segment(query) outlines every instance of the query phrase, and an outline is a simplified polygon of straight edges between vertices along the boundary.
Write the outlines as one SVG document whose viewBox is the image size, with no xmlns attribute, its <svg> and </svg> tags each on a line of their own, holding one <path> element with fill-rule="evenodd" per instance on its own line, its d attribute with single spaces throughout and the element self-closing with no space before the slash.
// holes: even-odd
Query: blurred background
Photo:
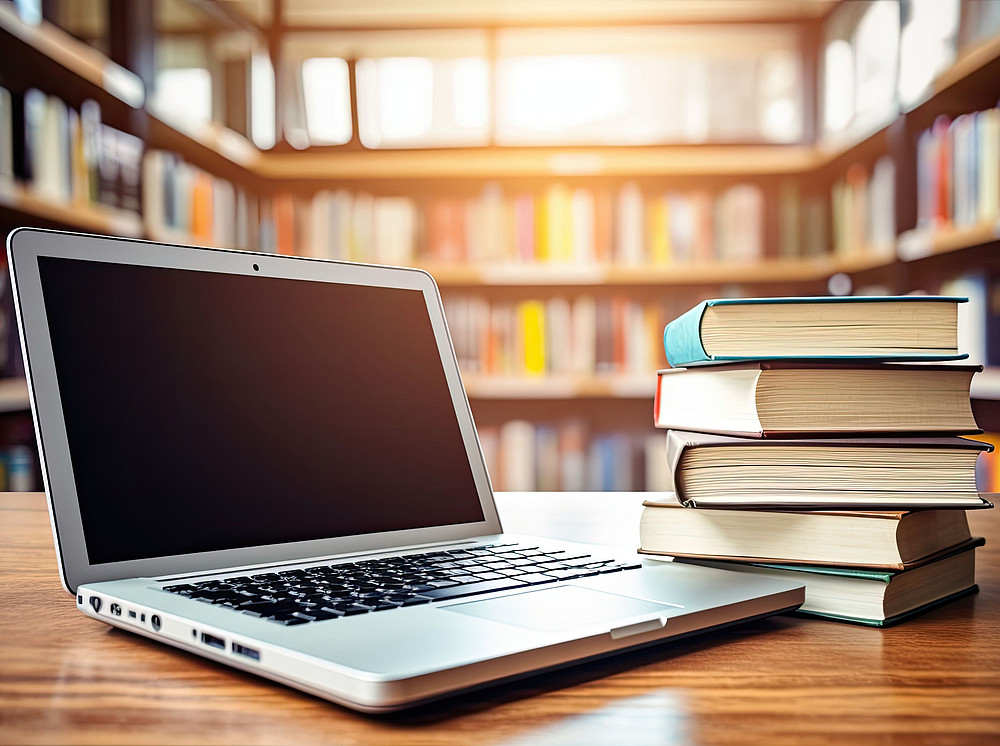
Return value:
<svg viewBox="0 0 1000 746">
<path fill-rule="evenodd" d="M 704 298 L 769 295 L 931 293 L 965 294 L 961 345 L 986 371 L 974 379 L 974 411 L 989 440 L 999 443 L 1000 387 L 1000 0 L 463 0 L 25 0 L 0 4 L 0 234 L 25 224 L 257 251 L 424 267 L 437 278 L 495 489 L 651 490 L 664 488 L 663 436 L 652 428 L 652 403 L 664 324 Z M 0 489 L 41 489 L 9 287 L 5 286 L 0 357 Z M 996 456 L 980 459 L 980 489 L 1000 491 Z"/>
</svg>

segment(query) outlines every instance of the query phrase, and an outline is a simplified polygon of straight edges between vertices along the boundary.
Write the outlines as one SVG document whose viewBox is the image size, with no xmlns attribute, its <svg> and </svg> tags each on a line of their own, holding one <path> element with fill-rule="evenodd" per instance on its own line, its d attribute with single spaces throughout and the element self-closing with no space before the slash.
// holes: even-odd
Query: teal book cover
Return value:
<svg viewBox="0 0 1000 746">
<path fill-rule="evenodd" d="M 968 298 L 948 296 L 842 296 L 816 297 L 802 296 L 797 297 L 714 299 L 703 301 L 666 325 L 663 335 L 664 349 L 668 363 L 674 368 L 719 363 L 752 361 L 756 360 L 803 359 L 894 361 L 934 361 L 959 360 L 967 358 L 968 354 L 930 354 L 919 351 L 889 355 L 880 354 L 780 355 L 735 355 L 711 354 L 705 350 L 702 332 L 702 324 L 707 308 L 742 305 L 753 306 L 784 304 L 833 304 L 903 302 L 911 303 L 958 303 L 967 302 Z"/>
</svg>

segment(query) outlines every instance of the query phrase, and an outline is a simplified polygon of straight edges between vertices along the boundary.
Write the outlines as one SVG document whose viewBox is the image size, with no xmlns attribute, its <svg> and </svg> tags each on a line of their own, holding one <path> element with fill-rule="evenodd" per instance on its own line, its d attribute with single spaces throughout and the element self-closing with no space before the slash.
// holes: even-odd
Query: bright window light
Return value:
<svg viewBox="0 0 1000 746">
<path fill-rule="evenodd" d="M 190 122 L 209 122 L 212 116 L 212 90 L 211 77 L 208 70 L 200 68 L 167 68 L 156 72 L 155 106 L 161 111 L 166 112 L 179 121 Z"/>
<path fill-rule="evenodd" d="M 487 61 L 481 58 L 444 58 L 409 57 L 360 59 L 357 64 L 359 132 L 362 143 L 369 148 L 483 145 L 488 141 L 489 121 L 489 73 Z"/>
<path fill-rule="evenodd" d="M 338 58 L 311 58 L 302 63 L 302 76 L 307 130 L 310 143 L 331 145 L 347 143 L 350 139 L 352 132 L 350 101 L 349 69 L 346 61 Z"/>
<path fill-rule="evenodd" d="M 391 58 L 382 60 L 379 79 L 379 106 L 381 114 L 383 136 L 389 139 L 405 140 L 418 138 L 429 131 L 432 121 L 433 72 L 430 60 L 419 58 Z"/>
<path fill-rule="evenodd" d="M 627 94 L 628 86 L 623 61 L 617 57 L 603 56 L 566 55 L 562 56 L 510 58 L 501 61 L 502 70 L 499 80 L 499 101 L 507 123 L 519 129 L 543 133 L 563 131 L 602 121 L 625 113 L 628 105 Z"/>
<path fill-rule="evenodd" d="M 765 139 L 774 142 L 794 142 L 801 139 L 803 126 L 801 106 L 797 94 L 801 87 L 799 76 L 799 66 L 792 52 L 778 51 L 763 56 L 758 68 L 761 107 L 759 128 Z"/>
<path fill-rule="evenodd" d="M 907 106 L 915 104 L 931 85 L 935 76 L 948 66 L 954 59 L 955 38 L 958 30 L 959 10 L 958 0 L 913 0 L 909 21 L 902 31 L 900 41 L 900 70 L 897 90 L 901 103 Z"/>
<path fill-rule="evenodd" d="M 825 51 L 824 120 L 826 132 L 836 132 L 845 129 L 850 123 L 853 116 L 854 96 L 854 69 L 853 54 L 850 44 L 845 40 L 839 39 L 830 42 Z"/>
<path fill-rule="evenodd" d="M 455 61 L 453 71 L 454 101 L 454 120 L 457 125 L 467 128 L 484 129 L 489 126 L 489 108 L 486 94 L 489 86 L 489 72 L 486 60 L 474 58 L 463 58 Z"/>
<path fill-rule="evenodd" d="M 893 102 L 896 85 L 900 27 L 899 16 L 899 7 L 895 0 L 876 0 L 868 8 L 858 26 L 855 36 L 855 115 L 870 115 L 876 117 L 895 114 Z"/>
<path fill-rule="evenodd" d="M 263 53 L 254 54 L 251 60 L 251 139 L 258 148 L 265 149 L 273 148 L 276 141 L 276 119 L 274 70 L 269 57 Z"/>
</svg>

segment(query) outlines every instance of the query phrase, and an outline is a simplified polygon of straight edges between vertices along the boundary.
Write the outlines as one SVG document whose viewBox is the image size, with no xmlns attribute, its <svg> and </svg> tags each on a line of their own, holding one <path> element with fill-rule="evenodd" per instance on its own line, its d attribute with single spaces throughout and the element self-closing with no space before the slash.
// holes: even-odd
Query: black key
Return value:
<svg viewBox="0 0 1000 746">
<path fill-rule="evenodd" d="M 446 588 L 438 588 L 422 592 L 421 595 L 435 600 L 441 600 L 458 597 L 527 586 L 528 585 L 517 580 L 508 578 L 503 580 L 494 580 Z"/>
<path fill-rule="evenodd" d="M 192 585 L 183 585 L 179 585 L 165 586 L 163 590 L 174 593 L 183 593 L 192 591 L 196 590 L 196 587 Z"/>
<path fill-rule="evenodd" d="M 414 605 L 418 605 L 430 602 L 430 599 L 426 598 L 416 597 L 412 597 L 401 601 L 401 605 L 405 607 Z"/>
<path fill-rule="evenodd" d="M 334 607 L 334 611 L 340 611 L 343 615 L 348 616 L 361 614 L 369 612 L 371 610 L 366 606 L 351 604 L 345 604 Z"/>
<path fill-rule="evenodd" d="M 317 616 L 317 618 L 333 618 L 343 616 L 345 615 L 343 611 L 331 606 L 324 606 L 312 612 L 312 614 Z"/>
<path fill-rule="evenodd" d="M 272 618 L 270 621 L 288 626 L 307 623 L 311 620 L 299 617 L 290 616 L 286 618 Z"/>
<path fill-rule="evenodd" d="M 378 611 L 397 608 L 402 604 L 388 600 L 381 600 L 366 605 L 370 606 L 372 611 Z"/>
</svg>

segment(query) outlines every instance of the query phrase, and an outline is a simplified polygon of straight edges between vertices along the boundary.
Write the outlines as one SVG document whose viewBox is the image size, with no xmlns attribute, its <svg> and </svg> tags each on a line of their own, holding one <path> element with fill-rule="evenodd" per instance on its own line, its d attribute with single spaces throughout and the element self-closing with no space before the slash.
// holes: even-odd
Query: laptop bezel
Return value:
<svg viewBox="0 0 1000 746">
<path fill-rule="evenodd" d="M 215 249 L 32 228 L 19 228 L 9 234 L 7 244 L 13 299 L 21 339 L 44 488 L 48 501 L 63 587 L 72 593 L 83 583 L 139 577 L 156 577 L 305 561 L 316 558 L 460 540 L 502 533 L 483 454 L 451 341 L 438 288 L 431 275 L 422 270 L 224 249 Z M 333 282 L 422 291 L 484 517 L 478 522 L 413 529 L 96 564 L 89 561 L 38 268 L 38 256 L 58 257 L 153 267 L 321 282 Z"/>
</svg>

